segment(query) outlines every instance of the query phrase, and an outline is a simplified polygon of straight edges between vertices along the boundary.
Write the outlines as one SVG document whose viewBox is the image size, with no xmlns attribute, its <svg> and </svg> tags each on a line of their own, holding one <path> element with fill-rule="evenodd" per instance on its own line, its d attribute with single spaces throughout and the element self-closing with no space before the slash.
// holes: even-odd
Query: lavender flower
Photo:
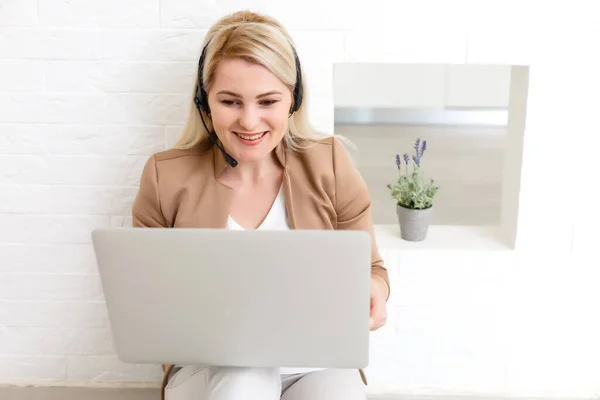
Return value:
<svg viewBox="0 0 600 400">
<path fill-rule="evenodd" d="M 405 153 L 395 155 L 395 162 L 398 169 L 399 177 L 396 183 L 387 185 L 391 192 L 392 196 L 398 205 L 410 209 L 426 209 L 432 207 L 434 198 L 439 190 L 439 185 L 430 177 L 428 185 L 425 181 L 426 179 L 420 162 L 427 147 L 427 141 L 417 137 L 414 147 L 416 154 L 412 155 Z M 411 173 L 409 163 L 412 157 L 414 167 Z M 406 170 L 402 169 L 402 158 L 407 166 Z"/>
<path fill-rule="evenodd" d="M 415 156 L 412 157 L 414 162 L 417 166 L 418 167 L 420 167 L 420 158 Z"/>
</svg>

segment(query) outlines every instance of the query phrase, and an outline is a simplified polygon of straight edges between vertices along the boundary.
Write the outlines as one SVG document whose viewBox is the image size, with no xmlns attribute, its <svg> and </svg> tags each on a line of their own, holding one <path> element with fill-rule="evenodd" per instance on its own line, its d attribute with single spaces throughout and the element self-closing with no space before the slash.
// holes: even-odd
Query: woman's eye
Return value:
<svg viewBox="0 0 600 400">
<path fill-rule="evenodd" d="M 221 100 L 221 103 L 227 106 L 231 106 L 240 104 L 236 101 L 230 100 Z M 278 102 L 278 100 L 265 100 L 260 102 L 260 104 L 264 106 L 270 106 Z"/>
</svg>

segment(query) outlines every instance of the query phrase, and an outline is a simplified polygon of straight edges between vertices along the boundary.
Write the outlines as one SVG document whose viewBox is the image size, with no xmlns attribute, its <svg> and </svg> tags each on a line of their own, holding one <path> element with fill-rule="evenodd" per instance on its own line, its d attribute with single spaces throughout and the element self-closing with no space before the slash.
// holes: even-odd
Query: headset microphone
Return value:
<svg viewBox="0 0 600 400">
<path fill-rule="evenodd" d="M 217 137 L 216 139 L 214 132 L 209 135 L 213 142 L 221 152 L 223 155 L 226 161 L 231 167 L 235 167 L 238 165 L 238 161 L 231 156 L 231 155 L 224 151 L 224 150 L 217 142 Z"/>
<path fill-rule="evenodd" d="M 216 135 L 212 132 L 210 132 L 206 125 L 201 112 L 200 101 L 196 96 L 194 100 L 197 107 L 203 124 L 211 140 L 217 147 L 220 151 L 224 157 L 226 161 L 231 167 L 235 167 L 238 165 L 238 161 L 225 151 L 219 144 Z"/>
</svg>

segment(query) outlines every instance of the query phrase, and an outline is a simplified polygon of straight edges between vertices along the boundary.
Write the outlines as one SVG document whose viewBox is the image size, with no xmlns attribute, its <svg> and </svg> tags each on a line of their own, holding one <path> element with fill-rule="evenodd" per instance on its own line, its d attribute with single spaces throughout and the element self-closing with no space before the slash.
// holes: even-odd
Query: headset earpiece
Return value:
<svg viewBox="0 0 600 400">
<path fill-rule="evenodd" d="M 296 82 L 293 95 L 294 95 L 294 103 L 291 110 L 290 115 L 291 115 L 299 109 L 302 103 L 303 97 L 303 93 L 302 76 L 300 63 L 299 58 L 294 47 L 292 45 L 292 50 L 293 50 L 296 63 L 297 74 L 296 77 Z"/>
<path fill-rule="evenodd" d="M 207 93 L 204 89 L 203 84 L 203 72 L 204 62 L 208 45 L 208 43 L 203 49 L 202 53 L 199 60 L 198 73 L 198 84 L 196 94 L 194 101 L 199 111 L 203 111 L 210 114 L 210 109 L 208 103 L 208 97 Z"/>
</svg>

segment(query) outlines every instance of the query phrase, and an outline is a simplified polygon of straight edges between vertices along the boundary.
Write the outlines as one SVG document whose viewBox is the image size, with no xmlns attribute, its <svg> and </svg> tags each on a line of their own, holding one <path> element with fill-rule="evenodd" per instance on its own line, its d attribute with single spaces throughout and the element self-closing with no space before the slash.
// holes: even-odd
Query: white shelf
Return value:
<svg viewBox="0 0 600 400">
<path fill-rule="evenodd" d="M 512 250 L 509 246 L 499 226 L 450 226 L 436 225 L 430 226 L 425 240 L 420 242 L 412 242 L 401 239 L 399 224 L 390 225 L 375 225 L 375 232 L 378 247 L 384 249 L 440 250 L 445 249 L 470 250 Z"/>
</svg>

